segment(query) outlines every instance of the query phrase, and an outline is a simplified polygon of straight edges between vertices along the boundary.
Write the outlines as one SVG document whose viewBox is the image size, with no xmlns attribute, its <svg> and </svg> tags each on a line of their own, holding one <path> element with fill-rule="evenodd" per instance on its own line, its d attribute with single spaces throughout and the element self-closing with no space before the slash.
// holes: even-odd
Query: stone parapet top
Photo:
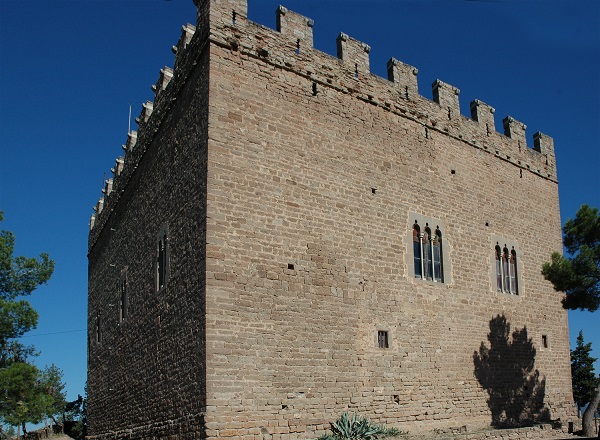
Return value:
<svg viewBox="0 0 600 440">
<path fill-rule="evenodd" d="M 213 0 L 210 5 L 211 20 L 200 16 L 200 11 L 207 11 L 205 1 L 197 1 L 199 10 L 197 26 L 187 25 L 182 27 L 182 34 L 175 48 L 175 69 L 162 68 L 156 85 L 154 101 L 146 101 L 139 116 L 137 139 L 133 139 L 133 131 L 128 136 L 124 163 L 115 167 L 113 188 L 95 207 L 96 213 L 90 225 L 90 248 L 115 203 L 149 144 L 196 64 L 207 44 L 216 44 L 255 62 L 274 66 L 296 74 L 307 82 L 307 94 L 317 100 L 324 91 L 340 92 L 354 97 L 367 105 L 376 106 L 421 125 L 428 136 L 448 136 L 476 149 L 492 154 L 500 160 L 513 164 L 521 174 L 525 171 L 557 183 L 556 163 L 552 138 L 542 133 L 534 134 L 533 148 L 527 148 L 525 132 L 526 126 L 509 116 L 503 119 L 504 134 L 495 131 L 494 108 L 476 99 L 471 104 L 471 118 L 460 114 L 459 89 L 440 80 L 432 83 L 433 102 L 418 93 L 417 68 L 392 58 L 388 62 L 388 80 L 371 73 L 369 57 L 370 46 L 341 32 L 337 38 L 338 58 L 313 48 L 312 41 L 313 21 L 284 7 L 277 9 L 277 31 L 246 19 L 247 3 L 243 0 Z M 209 23 L 210 29 L 196 32 Z"/>
</svg>

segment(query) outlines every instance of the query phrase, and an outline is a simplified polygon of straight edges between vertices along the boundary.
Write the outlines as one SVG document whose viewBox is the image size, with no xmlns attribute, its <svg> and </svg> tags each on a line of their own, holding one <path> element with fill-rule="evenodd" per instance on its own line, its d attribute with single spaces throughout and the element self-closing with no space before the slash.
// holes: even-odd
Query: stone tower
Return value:
<svg viewBox="0 0 600 440">
<path fill-rule="evenodd" d="M 561 249 L 561 230 L 553 139 L 538 132 L 528 147 L 523 124 L 507 116 L 502 133 L 496 131 L 492 107 L 478 100 L 472 102 L 470 119 L 460 114 L 458 88 L 438 80 L 433 83 L 433 102 L 418 94 L 417 69 L 391 58 L 386 79 L 370 74 L 368 45 L 340 33 L 337 59 L 313 48 L 313 20 L 279 6 L 276 31 L 248 21 L 246 0 L 197 0 L 197 26 L 186 25 L 176 46 L 174 67 L 161 69 L 153 102 L 144 103 L 136 132 L 130 132 L 92 218 L 89 239 L 88 417 L 90 438 L 172 439 L 213 438 L 276 439 L 317 438 L 341 412 L 354 412 L 407 431 L 450 431 L 454 428 L 509 427 L 572 417 L 572 403 L 567 315 L 551 285 L 539 274 L 541 265 L 553 251 Z"/>
</svg>

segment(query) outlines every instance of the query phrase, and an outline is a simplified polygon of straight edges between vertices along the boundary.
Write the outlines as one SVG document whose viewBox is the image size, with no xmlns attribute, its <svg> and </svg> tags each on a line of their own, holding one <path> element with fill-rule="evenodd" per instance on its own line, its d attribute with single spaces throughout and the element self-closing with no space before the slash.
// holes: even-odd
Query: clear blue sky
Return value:
<svg viewBox="0 0 600 440">
<path fill-rule="evenodd" d="M 15 232 L 17 241 L 16 253 L 31 256 L 47 251 L 57 263 L 52 280 L 33 294 L 31 301 L 41 315 L 38 327 L 24 339 L 42 351 L 36 362 L 41 366 L 54 363 L 63 370 L 70 400 L 83 393 L 86 369 L 87 242 L 89 216 L 99 196 L 105 172 L 108 176 L 126 138 L 129 104 L 133 104 L 133 116 L 138 116 L 142 102 L 154 98 L 150 86 L 157 81 L 160 67 L 173 65 L 172 47 L 180 36 L 181 24 L 196 22 L 193 0 L 126 0 L 112 1 L 0 0 L 0 209 L 6 213 L 1 228 Z M 276 7 L 280 3 L 315 20 L 315 48 L 335 55 L 335 38 L 341 31 L 370 45 L 372 73 L 386 77 L 386 62 L 391 56 L 417 67 L 421 95 L 431 98 L 431 83 L 438 78 L 459 88 L 463 115 L 469 115 L 469 102 L 477 98 L 496 108 L 496 127 L 501 130 L 503 117 L 509 115 L 526 124 L 529 146 L 536 130 L 554 137 L 557 157 L 562 220 L 572 217 L 583 202 L 600 208 L 598 166 L 600 162 L 600 1 L 592 0 L 467 1 L 463 0 L 337 0 L 249 0 L 249 18 L 274 29 Z M 600 358 L 600 313 L 570 312 L 571 341 L 583 330 L 585 339 L 592 342 L 595 356 Z M 523 235 L 545 233 L 543 223 L 534 231 L 523 231 Z"/>
</svg>

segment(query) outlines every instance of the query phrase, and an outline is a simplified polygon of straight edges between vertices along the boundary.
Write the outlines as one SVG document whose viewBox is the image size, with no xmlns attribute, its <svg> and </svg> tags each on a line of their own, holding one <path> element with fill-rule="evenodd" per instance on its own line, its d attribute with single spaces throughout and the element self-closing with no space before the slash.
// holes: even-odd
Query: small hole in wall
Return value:
<svg viewBox="0 0 600 440">
<path fill-rule="evenodd" d="M 457 173 L 456 172 L 453 168 L 451 171 L 452 176 L 453 175 Z"/>
<path fill-rule="evenodd" d="M 317 84 L 313 82 L 312 87 L 312 94 L 313 96 L 317 96 L 318 92 L 317 88 Z"/>
<path fill-rule="evenodd" d="M 282 410 L 286 410 L 288 409 L 288 405 L 282 404 L 281 407 Z"/>
<path fill-rule="evenodd" d="M 548 348 L 548 336 L 546 335 L 542 335 L 542 347 L 544 348 Z"/>
<path fill-rule="evenodd" d="M 485 225 L 487 228 L 489 226 L 489 222 L 486 222 Z"/>
<path fill-rule="evenodd" d="M 296 45 L 296 49 L 295 53 L 298 54 L 300 54 L 300 39 L 297 39 Z"/>
<path fill-rule="evenodd" d="M 295 267 L 293 263 L 288 263 L 287 268 L 290 270 L 294 270 L 294 266 Z"/>
<path fill-rule="evenodd" d="M 523 176 L 523 173 L 521 168 L 520 170 L 520 178 L 524 177 Z"/>
<path fill-rule="evenodd" d="M 355 68 L 354 77 L 357 78 L 358 78 L 359 75 L 358 70 L 358 65 L 359 64 L 355 63 Z"/>
<path fill-rule="evenodd" d="M 371 190 L 372 194 L 376 194 L 377 190 L 377 188 L 371 188 Z"/>
<path fill-rule="evenodd" d="M 236 25 L 235 24 L 236 20 L 236 12 L 234 9 L 232 12 L 232 24 Z"/>
<path fill-rule="evenodd" d="M 400 396 L 398 395 L 394 395 L 393 394 L 392 399 L 395 404 L 400 404 Z"/>
</svg>

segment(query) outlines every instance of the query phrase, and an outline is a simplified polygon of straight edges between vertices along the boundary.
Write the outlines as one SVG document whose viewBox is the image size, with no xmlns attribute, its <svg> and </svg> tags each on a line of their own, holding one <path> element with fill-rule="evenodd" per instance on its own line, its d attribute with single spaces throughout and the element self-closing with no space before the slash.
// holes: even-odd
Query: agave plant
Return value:
<svg viewBox="0 0 600 440">
<path fill-rule="evenodd" d="M 386 428 L 382 425 L 374 424 L 369 421 L 366 417 L 360 417 L 355 414 L 351 416 L 347 413 L 343 413 L 336 421 L 331 423 L 332 435 L 322 435 L 318 440 L 372 440 L 400 434 L 399 430 L 395 428 Z"/>
</svg>

